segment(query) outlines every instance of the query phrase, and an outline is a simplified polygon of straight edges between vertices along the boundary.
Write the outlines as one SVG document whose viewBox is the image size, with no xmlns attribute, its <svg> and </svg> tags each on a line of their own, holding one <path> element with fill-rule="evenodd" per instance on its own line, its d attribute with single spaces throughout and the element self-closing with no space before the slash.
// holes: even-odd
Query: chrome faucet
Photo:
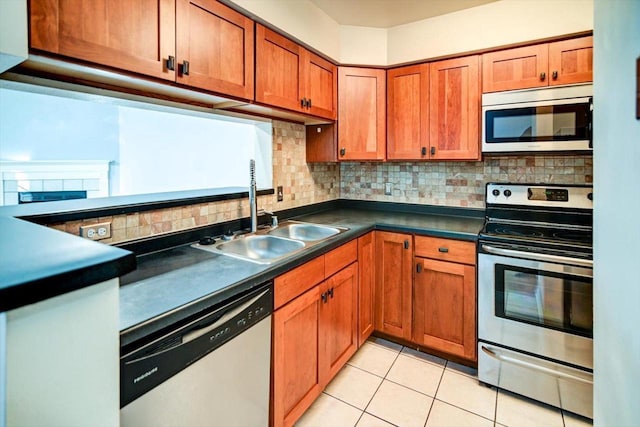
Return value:
<svg viewBox="0 0 640 427">
<path fill-rule="evenodd" d="M 255 160 L 251 158 L 250 163 L 250 175 L 249 198 L 250 209 L 251 229 L 252 233 L 257 231 L 257 222 L 258 224 L 257 215 L 257 192 L 255 170 Z"/>
</svg>

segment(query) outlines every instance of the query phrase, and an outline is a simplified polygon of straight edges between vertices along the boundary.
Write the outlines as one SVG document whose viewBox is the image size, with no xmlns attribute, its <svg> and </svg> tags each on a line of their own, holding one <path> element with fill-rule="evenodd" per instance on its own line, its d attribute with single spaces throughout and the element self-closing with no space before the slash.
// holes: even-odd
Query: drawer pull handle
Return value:
<svg viewBox="0 0 640 427">
<path fill-rule="evenodd" d="M 321 294 L 321 299 L 323 303 L 327 303 L 328 299 L 328 295 L 327 292 L 325 292 Z"/>
<path fill-rule="evenodd" d="M 449 249 L 445 247 L 439 247 L 438 250 L 439 252 L 444 253 L 448 253 L 449 251 Z"/>
<path fill-rule="evenodd" d="M 409 249 L 409 240 L 405 240 L 404 243 L 404 249 Z"/>
<path fill-rule="evenodd" d="M 417 273 L 421 273 L 423 268 L 422 265 L 422 263 L 418 263 L 416 267 L 416 271 Z"/>
</svg>

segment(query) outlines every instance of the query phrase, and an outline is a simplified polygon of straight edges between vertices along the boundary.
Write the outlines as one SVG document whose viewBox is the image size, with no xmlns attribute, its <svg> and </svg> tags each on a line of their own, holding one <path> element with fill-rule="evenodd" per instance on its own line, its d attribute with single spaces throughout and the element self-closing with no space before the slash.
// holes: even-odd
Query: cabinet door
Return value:
<svg viewBox="0 0 640 427">
<path fill-rule="evenodd" d="M 480 107 L 480 94 L 479 56 L 478 55 L 430 63 L 430 158 L 441 160 L 478 160 L 480 155 L 480 140 L 479 129 Z"/>
<path fill-rule="evenodd" d="M 400 338 L 411 339 L 412 259 L 412 235 L 377 231 L 375 237 L 375 251 L 376 255 L 375 272 L 375 330 Z"/>
<path fill-rule="evenodd" d="M 422 64 L 389 70 L 387 72 L 387 160 L 420 160 L 429 158 L 429 64 Z"/>
<path fill-rule="evenodd" d="M 305 108 L 306 112 L 318 116 L 330 119 L 335 120 L 337 108 L 337 67 L 328 61 L 314 54 L 307 52 L 307 59 L 305 62 L 305 72 L 302 74 L 306 76 L 306 86 L 303 91 L 304 97 L 308 98 L 309 107 Z"/>
<path fill-rule="evenodd" d="M 385 155 L 386 137 L 386 70 L 345 67 L 339 67 L 338 82 L 338 138 L 339 160 L 384 160 Z"/>
<path fill-rule="evenodd" d="M 177 59 L 179 70 L 177 77 L 177 82 L 246 99 L 253 99 L 254 79 L 254 22 L 215 0 L 177 0 L 176 20 L 177 38 Z M 188 64 L 188 69 L 184 68 L 185 60 Z"/>
<path fill-rule="evenodd" d="M 358 339 L 357 328 L 357 301 L 358 263 L 356 262 L 340 271 L 320 285 L 320 292 L 324 296 L 321 300 L 320 311 L 319 343 L 320 347 L 319 363 L 320 381 L 321 386 L 325 387 L 356 351 Z"/>
<path fill-rule="evenodd" d="M 319 352 L 318 339 L 320 300 L 319 286 L 316 286 L 274 313 L 273 320 L 273 426 L 290 426 L 296 421 L 321 393 L 321 389 L 318 367 L 318 356 Z"/>
<path fill-rule="evenodd" d="M 376 264 L 374 231 L 358 238 L 358 263 L 359 267 L 358 288 L 358 346 L 361 346 L 371 334 L 374 328 L 374 278 L 375 280 L 374 268 Z"/>
<path fill-rule="evenodd" d="M 306 50 L 295 43 L 257 23 L 256 28 L 256 101 L 297 111 L 302 111 L 301 102 L 303 98 L 302 90 L 303 82 L 302 70 Z"/>
<path fill-rule="evenodd" d="M 547 86 L 549 77 L 547 74 L 548 70 L 548 44 L 543 44 L 488 53 L 482 55 L 483 77 L 482 93 L 539 87 Z"/>
<path fill-rule="evenodd" d="M 414 315 L 414 341 L 424 346 L 474 361 L 476 360 L 476 308 L 475 267 L 466 265 L 420 258 L 416 258 L 416 271 L 414 283 L 414 299 L 413 303 Z"/>
<path fill-rule="evenodd" d="M 171 80 L 175 80 L 175 71 L 168 69 L 166 62 L 169 56 L 175 56 L 175 0 L 138 0 L 134 2 L 127 0 L 30 0 L 30 47 L 91 62 L 159 78 Z"/>
<path fill-rule="evenodd" d="M 593 81 L 593 36 L 580 38 L 551 43 L 549 45 L 549 61 L 550 85 L 560 85 L 587 82 Z"/>
</svg>

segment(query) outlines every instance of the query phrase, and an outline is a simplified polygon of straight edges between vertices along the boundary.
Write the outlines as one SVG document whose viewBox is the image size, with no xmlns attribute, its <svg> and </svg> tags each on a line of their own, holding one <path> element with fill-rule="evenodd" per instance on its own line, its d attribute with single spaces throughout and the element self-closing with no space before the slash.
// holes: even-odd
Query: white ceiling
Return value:
<svg viewBox="0 0 640 427">
<path fill-rule="evenodd" d="M 497 0 L 310 0 L 317 6 L 341 25 L 387 28 L 457 11 L 489 3 Z"/>
</svg>

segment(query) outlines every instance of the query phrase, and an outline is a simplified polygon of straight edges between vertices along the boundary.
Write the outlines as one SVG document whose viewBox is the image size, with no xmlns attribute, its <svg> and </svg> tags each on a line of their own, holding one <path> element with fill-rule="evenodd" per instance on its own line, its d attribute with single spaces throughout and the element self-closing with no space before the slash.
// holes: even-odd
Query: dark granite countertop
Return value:
<svg viewBox="0 0 640 427">
<path fill-rule="evenodd" d="M 134 270 L 136 261 L 134 254 L 128 251 L 84 239 L 59 231 L 8 216 L 0 216 L 0 311 L 7 311 L 40 301 L 114 278 Z"/>
<path fill-rule="evenodd" d="M 340 234 L 280 262 L 268 265 L 254 263 L 192 248 L 189 244 L 138 257 L 138 271 L 122 278 L 123 285 L 120 290 L 120 315 L 121 345 L 127 345 L 137 340 L 159 332 L 173 324 L 195 315 L 237 294 L 243 293 L 279 275 L 374 229 L 475 241 L 483 223 L 482 211 L 476 210 L 454 209 L 454 216 L 437 209 L 434 213 L 408 213 L 366 209 L 338 208 L 297 217 L 292 219 L 315 223 L 347 227 L 350 231 Z"/>
</svg>

